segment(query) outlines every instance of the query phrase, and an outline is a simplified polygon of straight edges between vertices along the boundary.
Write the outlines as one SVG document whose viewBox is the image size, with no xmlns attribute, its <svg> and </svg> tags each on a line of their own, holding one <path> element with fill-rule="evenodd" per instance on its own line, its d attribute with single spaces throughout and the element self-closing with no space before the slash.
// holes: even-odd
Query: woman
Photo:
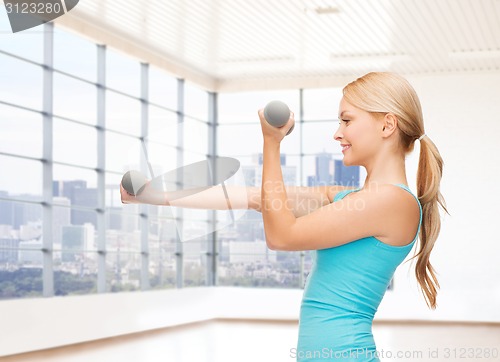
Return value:
<svg viewBox="0 0 500 362">
<path fill-rule="evenodd" d="M 262 188 L 233 189 L 229 192 L 234 209 L 247 207 L 262 211 L 267 245 L 274 250 L 316 250 L 315 262 L 305 287 L 300 316 L 298 347 L 295 352 L 298 361 L 379 361 L 371 329 L 373 318 L 396 268 L 406 257 L 419 238 L 420 242 L 416 258 L 416 277 L 429 308 L 435 308 L 439 285 L 429 258 L 440 229 L 439 204 L 446 211 L 439 187 L 442 174 L 443 162 L 435 145 L 425 133 L 421 108 L 416 92 L 404 78 L 390 73 L 369 73 L 344 87 L 339 113 L 340 125 L 333 138 L 342 145 L 345 166 L 360 165 L 366 169 L 367 175 L 363 188 L 350 189 L 337 186 L 319 187 L 284 187 L 280 164 L 280 143 L 294 123 L 293 113 L 287 124 L 280 128 L 271 127 L 265 119 L 261 109 L 259 113 L 264 141 Z M 412 151 L 416 140 L 420 140 L 420 155 L 417 178 L 417 197 L 408 189 L 405 168 L 405 156 Z M 172 206 L 225 209 L 225 199 L 206 192 L 205 196 L 171 202 Z M 168 204 L 168 194 L 163 194 L 157 199 L 153 199 L 154 192 L 144 194 L 143 202 Z M 127 202 L 142 202 L 127 195 L 122 189 L 122 201 Z"/>
</svg>

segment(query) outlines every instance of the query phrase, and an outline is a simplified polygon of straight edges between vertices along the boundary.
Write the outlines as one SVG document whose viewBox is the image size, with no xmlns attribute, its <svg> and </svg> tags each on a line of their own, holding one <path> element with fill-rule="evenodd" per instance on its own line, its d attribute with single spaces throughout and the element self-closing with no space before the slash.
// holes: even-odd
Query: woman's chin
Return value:
<svg viewBox="0 0 500 362">
<path fill-rule="evenodd" d="M 356 166 L 360 164 L 356 162 L 349 157 L 344 157 L 343 160 L 343 165 L 346 166 Z"/>
<path fill-rule="evenodd" d="M 352 166 L 351 160 L 348 158 L 344 157 L 343 160 L 343 165 L 346 166 Z"/>
</svg>

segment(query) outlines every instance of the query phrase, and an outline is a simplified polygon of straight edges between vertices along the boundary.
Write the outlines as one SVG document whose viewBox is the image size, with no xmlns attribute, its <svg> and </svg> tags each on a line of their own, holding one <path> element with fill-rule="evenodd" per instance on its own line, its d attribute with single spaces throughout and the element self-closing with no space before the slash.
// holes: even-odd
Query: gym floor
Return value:
<svg viewBox="0 0 500 362">
<path fill-rule="evenodd" d="M 215 320 L 199 323 L 113 338 L 1 358 L 2 362 L 138 362 L 174 361 L 179 362 L 248 362 L 252 361 L 293 362 L 295 355 L 294 349 L 297 336 L 297 326 L 296 322 L 229 320 Z M 423 362 L 450 361 L 500 361 L 500 324 L 477 324 L 414 322 L 376 322 L 372 328 L 377 344 L 377 349 L 381 361 L 419 361 Z"/>
</svg>

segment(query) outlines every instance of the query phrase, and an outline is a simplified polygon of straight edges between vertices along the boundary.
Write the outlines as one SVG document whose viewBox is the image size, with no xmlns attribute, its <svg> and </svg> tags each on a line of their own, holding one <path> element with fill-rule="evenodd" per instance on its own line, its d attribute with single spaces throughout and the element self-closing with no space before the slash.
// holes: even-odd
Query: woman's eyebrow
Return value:
<svg viewBox="0 0 500 362">
<path fill-rule="evenodd" d="M 343 111 L 342 111 L 338 117 L 339 119 L 343 119 L 342 118 L 345 113 L 349 113 L 349 111 L 345 110 Z"/>
</svg>

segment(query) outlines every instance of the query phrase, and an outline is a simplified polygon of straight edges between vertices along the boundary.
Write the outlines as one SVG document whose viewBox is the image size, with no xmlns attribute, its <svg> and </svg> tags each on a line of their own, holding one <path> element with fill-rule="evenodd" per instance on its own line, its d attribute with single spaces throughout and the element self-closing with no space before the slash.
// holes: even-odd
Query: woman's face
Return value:
<svg viewBox="0 0 500 362">
<path fill-rule="evenodd" d="M 375 156 L 380 144 L 381 140 L 380 136 L 383 126 L 381 119 L 377 119 L 374 115 L 370 113 L 355 107 L 350 104 L 342 98 L 339 108 L 339 127 L 334 135 L 334 139 L 340 142 L 342 148 L 342 152 L 344 156 L 343 162 L 345 166 L 360 165 L 364 166 Z"/>
</svg>

